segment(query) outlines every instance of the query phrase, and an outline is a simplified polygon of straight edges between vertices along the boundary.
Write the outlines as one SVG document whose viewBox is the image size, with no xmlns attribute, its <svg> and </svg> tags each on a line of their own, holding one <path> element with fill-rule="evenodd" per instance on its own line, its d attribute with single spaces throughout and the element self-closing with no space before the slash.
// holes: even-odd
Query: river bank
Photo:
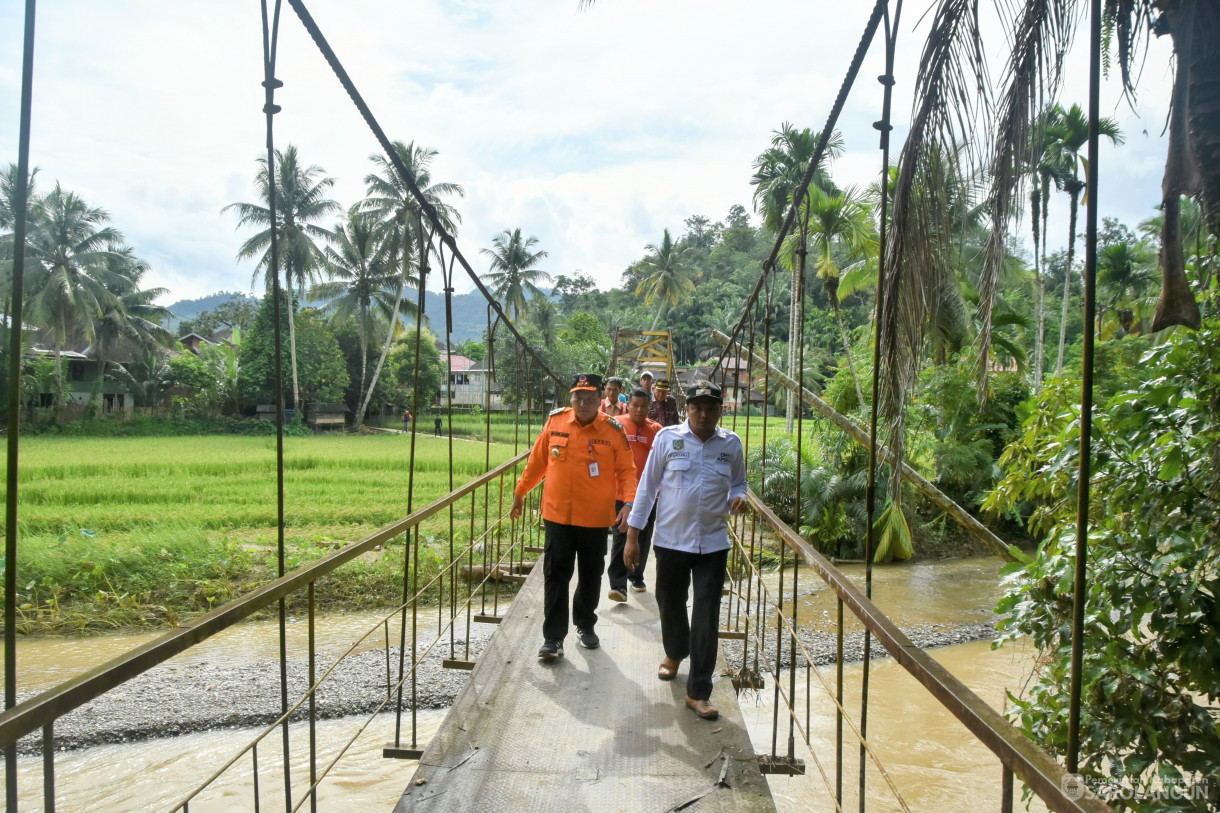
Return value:
<svg viewBox="0 0 1220 813">
<path fill-rule="evenodd" d="M 73 750 L 108 743 L 127 743 L 146 739 L 226 729 L 267 725 L 279 717 L 279 660 L 265 657 L 247 661 L 231 658 L 185 660 L 181 657 L 137 677 L 55 722 L 56 749 Z M 372 713 L 387 700 L 387 659 L 383 646 L 356 653 L 342 660 L 317 691 L 317 714 L 320 720 Z M 449 656 L 448 637 L 418 664 L 416 686 L 416 708 L 439 709 L 449 706 L 467 680 L 469 672 L 444 668 L 441 661 Z M 913 642 L 924 648 L 942 647 L 995 637 L 995 628 L 989 624 L 918 624 L 904 629 Z M 818 665 L 835 662 L 835 634 L 802 626 L 799 637 Z M 308 658 L 289 657 L 287 673 L 290 703 L 304 693 L 308 684 Z M 470 630 L 470 655 L 477 658 L 495 628 L 491 625 L 475 624 Z M 850 633 L 845 636 L 845 663 L 862 659 L 862 634 Z M 740 663 L 741 641 L 723 641 L 722 651 L 728 663 Z M 41 735 L 33 734 L 20 741 L 19 750 L 25 754 L 41 751 Z M 390 684 L 398 680 L 398 646 L 389 648 Z M 318 657 L 317 674 L 322 674 L 340 652 L 328 652 Z M 455 636 L 456 657 L 464 657 L 466 642 L 464 636 Z M 404 710 L 411 707 L 411 680 L 404 684 Z M 872 658 L 889 657 L 874 641 Z M 306 705 L 292 716 L 293 721 L 307 719 Z M 396 701 L 392 699 L 384 708 L 393 710 Z M 34 696 L 35 692 L 25 692 L 18 699 Z"/>
</svg>

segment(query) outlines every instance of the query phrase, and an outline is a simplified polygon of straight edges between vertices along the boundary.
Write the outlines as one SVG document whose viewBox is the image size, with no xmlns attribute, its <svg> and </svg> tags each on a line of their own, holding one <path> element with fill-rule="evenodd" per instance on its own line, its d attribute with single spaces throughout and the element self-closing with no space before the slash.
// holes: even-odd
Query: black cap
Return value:
<svg viewBox="0 0 1220 813">
<path fill-rule="evenodd" d="M 713 399 L 719 403 L 723 403 L 722 390 L 707 380 L 700 380 L 688 389 L 686 395 L 686 400 L 689 401 L 696 398 L 708 398 Z"/>
<path fill-rule="evenodd" d="M 574 376 L 570 392 L 575 392 L 579 390 L 583 390 L 598 391 L 602 390 L 602 379 L 600 375 L 582 373 Z"/>
<path fill-rule="evenodd" d="M 666 378 L 661 378 L 656 381 L 656 388 L 670 389 L 670 381 Z"/>
</svg>

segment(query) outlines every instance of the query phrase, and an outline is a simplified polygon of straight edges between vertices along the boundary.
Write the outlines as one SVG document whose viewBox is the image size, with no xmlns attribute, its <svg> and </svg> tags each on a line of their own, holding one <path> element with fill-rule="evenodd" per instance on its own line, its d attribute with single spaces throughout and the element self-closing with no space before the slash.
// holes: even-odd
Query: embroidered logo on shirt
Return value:
<svg viewBox="0 0 1220 813">
<path fill-rule="evenodd" d="M 720 453 L 717 457 L 717 461 L 723 463 L 731 463 L 731 455 L 728 453 Z"/>
<path fill-rule="evenodd" d="M 673 442 L 673 450 L 682 450 L 684 447 L 684 439 L 675 439 Z"/>
</svg>

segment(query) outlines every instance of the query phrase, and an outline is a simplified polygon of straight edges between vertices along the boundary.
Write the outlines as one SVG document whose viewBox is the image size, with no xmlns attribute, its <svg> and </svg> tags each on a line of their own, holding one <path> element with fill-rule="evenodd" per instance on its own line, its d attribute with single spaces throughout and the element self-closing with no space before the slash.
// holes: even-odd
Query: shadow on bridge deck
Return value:
<svg viewBox="0 0 1220 813">
<path fill-rule="evenodd" d="M 565 657 L 552 664 L 541 665 L 535 656 L 541 641 L 543 577 L 541 565 L 533 570 L 423 757 L 394 812 L 474 810 L 509 811 L 666 811 L 689 808 L 701 811 L 774 811 L 770 790 L 762 777 L 730 681 L 717 678 L 712 698 L 722 715 L 715 723 L 699 720 L 684 706 L 686 663 L 672 683 L 659 681 L 655 672 L 663 655 L 656 604 L 652 593 L 632 593 L 626 605 L 601 599 L 598 628 L 603 646 L 593 651 L 579 647 L 573 631 L 565 642 Z"/>
</svg>

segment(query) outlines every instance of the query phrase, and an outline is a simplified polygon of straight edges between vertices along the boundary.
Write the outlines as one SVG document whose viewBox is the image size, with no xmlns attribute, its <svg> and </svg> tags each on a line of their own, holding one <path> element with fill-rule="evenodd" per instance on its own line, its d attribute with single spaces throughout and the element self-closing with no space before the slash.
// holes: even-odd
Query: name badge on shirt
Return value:
<svg viewBox="0 0 1220 813">
<path fill-rule="evenodd" d="M 590 477 L 595 477 L 599 476 L 599 467 L 597 462 L 592 462 L 588 464 Z"/>
</svg>

